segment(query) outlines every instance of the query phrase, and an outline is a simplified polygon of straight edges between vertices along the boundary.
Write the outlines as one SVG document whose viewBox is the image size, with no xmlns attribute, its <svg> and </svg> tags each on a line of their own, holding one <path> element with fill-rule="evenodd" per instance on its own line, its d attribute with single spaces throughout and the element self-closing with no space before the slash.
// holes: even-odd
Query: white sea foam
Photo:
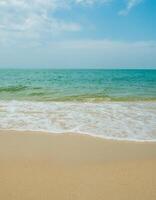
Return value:
<svg viewBox="0 0 156 200">
<path fill-rule="evenodd" d="M 106 138 L 125 140 L 150 141 L 156 141 L 156 102 L 130 102 L 132 103 L 124 102 L 115 102 L 93 103 L 86 103 L 64 102 L 33 102 L 11 101 L 6 102 L 4 101 L 0 101 L 0 130 L 15 130 L 44 131 L 54 133 L 78 133 L 89 134 L 95 136 Z"/>
</svg>

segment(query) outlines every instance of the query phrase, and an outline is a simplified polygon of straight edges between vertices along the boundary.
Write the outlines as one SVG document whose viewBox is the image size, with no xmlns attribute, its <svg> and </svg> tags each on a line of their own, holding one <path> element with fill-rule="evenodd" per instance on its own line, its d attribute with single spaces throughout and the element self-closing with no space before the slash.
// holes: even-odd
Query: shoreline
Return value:
<svg viewBox="0 0 156 200">
<path fill-rule="evenodd" d="M 67 133 L 59 134 L 52 134 L 47 132 L 29 131 L 23 131 L 25 132 L 17 131 L 0 131 L 0 151 L 0 159 L 7 157 L 11 158 L 13 150 L 15 157 L 21 156 L 21 150 L 24 150 L 24 154 L 29 157 L 28 151 L 34 153 L 34 160 L 36 155 L 39 156 L 40 151 L 43 151 L 43 157 L 40 159 L 44 159 L 45 156 L 50 156 L 51 152 L 56 154 L 59 153 L 58 157 L 62 159 L 64 152 L 70 153 L 72 152 L 71 156 L 68 162 L 71 162 L 71 160 L 76 158 L 78 161 L 82 160 L 87 161 L 89 154 L 89 156 L 93 162 L 98 156 L 101 161 L 114 160 L 122 161 L 135 160 L 135 161 L 145 159 L 152 159 L 156 160 L 156 142 L 151 142 L 147 141 L 143 142 L 123 140 L 119 140 L 105 139 L 99 137 L 95 137 L 87 134 Z M 81 157 L 77 157 L 78 150 L 81 154 Z M 11 151 L 8 152 L 7 146 L 8 144 Z M 62 145 L 60 151 L 58 148 Z M 52 145 L 55 145 L 53 150 Z M 47 146 L 50 150 L 48 152 Z M 7 152 L 4 154 L 4 150 Z"/>
<path fill-rule="evenodd" d="M 10 134 L 8 135 L 17 134 L 25 134 L 32 135 L 34 134 L 39 135 L 56 136 L 60 136 L 64 135 L 68 136 L 72 135 L 76 136 L 89 137 L 97 139 L 100 139 L 106 141 L 118 142 L 135 143 L 156 143 L 156 140 L 145 140 L 139 139 L 141 140 L 137 139 L 128 139 L 114 138 L 102 136 L 94 134 L 85 133 L 81 132 L 57 132 L 59 133 L 46 131 L 32 130 L 16 130 L 12 129 L 6 130 L 0 129 L 0 135 L 5 134 Z"/>
</svg>

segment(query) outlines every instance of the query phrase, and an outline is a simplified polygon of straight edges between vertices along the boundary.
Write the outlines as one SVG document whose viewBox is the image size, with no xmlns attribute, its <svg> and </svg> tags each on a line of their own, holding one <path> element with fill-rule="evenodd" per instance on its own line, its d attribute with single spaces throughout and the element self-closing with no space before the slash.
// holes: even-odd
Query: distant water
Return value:
<svg viewBox="0 0 156 200">
<path fill-rule="evenodd" d="M 60 133 L 69 132 L 90 134 L 96 136 L 107 138 L 129 140 L 138 140 L 143 141 L 156 140 L 156 70 L 47 70 L 10 70 L 0 69 L 0 129 L 9 130 L 24 130 L 45 131 L 55 133 Z"/>
</svg>

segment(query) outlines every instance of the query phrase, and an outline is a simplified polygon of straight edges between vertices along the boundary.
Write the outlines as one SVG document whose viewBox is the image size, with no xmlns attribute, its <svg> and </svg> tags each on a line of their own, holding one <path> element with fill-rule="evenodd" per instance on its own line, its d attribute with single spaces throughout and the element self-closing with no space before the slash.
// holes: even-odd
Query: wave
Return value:
<svg viewBox="0 0 156 200">
<path fill-rule="evenodd" d="M 140 141 L 156 141 L 156 102 L 101 102 L 97 103 L 89 102 L 42 102 L 20 101 L 0 101 L 0 129 L 3 130 L 35 131 L 40 131 L 52 133 L 73 133 L 88 134 L 93 136 L 100 137 L 108 139 L 123 140 Z"/>
<path fill-rule="evenodd" d="M 104 92 L 95 93 L 89 94 L 91 93 L 73 94 L 68 94 L 69 92 L 60 91 L 54 91 L 51 89 L 44 88 L 38 87 L 18 86 L 9 86 L 7 87 L 0 87 L 0 100 L 4 100 L 31 101 L 31 100 L 39 102 L 47 101 L 48 102 L 93 102 L 97 103 L 108 102 L 126 102 L 149 101 L 156 101 L 156 97 L 153 95 L 154 96 L 147 95 L 149 96 L 129 95 L 119 95 L 115 96 L 113 93 L 109 95 L 108 94 Z M 73 92 L 71 92 L 71 93 L 75 93 Z"/>
<path fill-rule="evenodd" d="M 26 88 L 28 87 L 24 86 L 18 85 L 20 86 L 10 86 L 4 87 L 0 87 L 0 92 L 9 92 L 9 93 L 22 91 L 28 89 Z"/>
</svg>

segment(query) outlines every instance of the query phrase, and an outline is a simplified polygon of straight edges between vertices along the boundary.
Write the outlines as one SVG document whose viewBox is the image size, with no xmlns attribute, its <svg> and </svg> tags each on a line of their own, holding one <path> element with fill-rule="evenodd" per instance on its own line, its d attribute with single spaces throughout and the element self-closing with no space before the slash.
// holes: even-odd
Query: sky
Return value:
<svg viewBox="0 0 156 200">
<path fill-rule="evenodd" d="M 156 0 L 0 0 L 0 68 L 156 68 Z"/>
</svg>

